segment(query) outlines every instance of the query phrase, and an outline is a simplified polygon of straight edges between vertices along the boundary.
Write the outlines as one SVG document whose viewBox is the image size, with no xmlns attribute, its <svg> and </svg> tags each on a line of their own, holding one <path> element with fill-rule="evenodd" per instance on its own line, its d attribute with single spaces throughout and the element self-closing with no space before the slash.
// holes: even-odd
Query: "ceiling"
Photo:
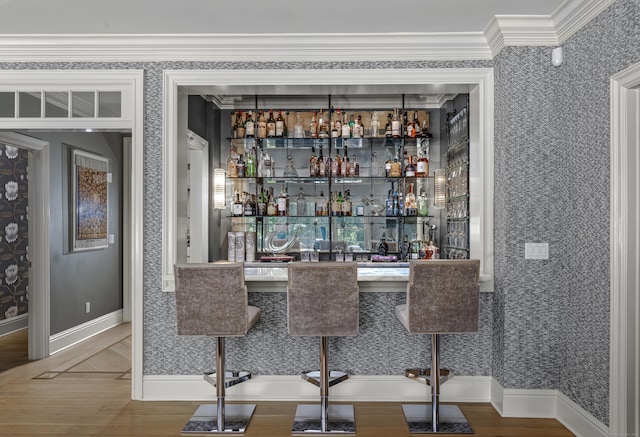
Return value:
<svg viewBox="0 0 640 437">
<path fill-rule="evenodd" d="M 85 0 L 0 0 L 0 35 L 89 34 L 113 35 L 118 34 L 201 34 L 342 33 L 362 33 L 483 32 L 495 16 L 552 16 L 567 0 L 348 0 L 299 1 L 281 0 L 236 0 L 232 1 L 198 0 L 113 0 L 106 1 Z"/>
</svg>

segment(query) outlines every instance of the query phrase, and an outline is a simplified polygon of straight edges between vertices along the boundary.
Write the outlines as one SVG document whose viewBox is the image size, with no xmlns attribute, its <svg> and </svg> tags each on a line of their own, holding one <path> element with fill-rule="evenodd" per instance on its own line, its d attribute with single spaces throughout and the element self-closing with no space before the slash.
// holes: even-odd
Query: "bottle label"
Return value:
<svg viewBox="0 0 640 437">
<path fill-rule="evenodd" d="M 413 169 L 409 168 L 405 171 L 406 178 L 407 177 L 415 177 L 415 171 Z"/>
<path fill-rule="evenodd" d="M 274 123 L 267 123 L 267 135 L 268 137 L 272 137 L 276 136 L 276 124 Z"/>
<path fill-rule="evenodd" d="M 245 128 L 245 136 L 249 137 L 253 137 L 255 134 L 255 127 L 253 122 L 247 122 Z"/>
<path fill-rule="evenodd" d="M 287 202 L 285 201 L 288 199 L 284 198 L 278 198 L 277 203 L 278 208 L 278 212 L 286 212 L 286 206 Z"/>
<path fill-rule="evenodd" d="M 426 174 L 427 170 L 427 166 L 425 161 L 418 161 L 417 166 L 417 173 L 422 174 Z"/>
<path fill-rule="evenodd" d="M 284 134 L 284 122 L 282 121 L 276 121 L 275 128 L 275 136 L 280 137 L 282 137 Z"/>
</svg>

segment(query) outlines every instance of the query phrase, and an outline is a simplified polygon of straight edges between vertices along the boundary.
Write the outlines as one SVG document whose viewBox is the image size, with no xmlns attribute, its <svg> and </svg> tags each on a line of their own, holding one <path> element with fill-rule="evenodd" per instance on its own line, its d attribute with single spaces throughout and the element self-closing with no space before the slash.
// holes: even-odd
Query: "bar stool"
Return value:
<svg viewBox="0 0 640 437">
<path fill-rule="evenodd" d="M 407 369 L 405 376 L 425 382 L 431 386 L 431 404 L 406 404 L 401 406 L 411 433 L 474 433 L 458 406 L 454 405 L 440 405 L 440 384 L 445 382 L 452 374 L 449 370 L 440 368 L 439 344 L 439 335 L 445 333 L 478 333 L 479 285 L 479 260 L 411 260 L 409 282 L 407 286 L 406 304 L 396 306 L 395 313 L 397 317 L 410 334 L 431 334 L 431 369 Z"/>
<path fill-rule="evenodd" d="M 248 293 L 244 281 L 244 263 L 230 263 L 226 262 L 205 264 L 178 264 L 174 265 L 175 279 L 175 292 L 178 335 L 203 335 L 216 337 L 216 371 L 204 375 L 205 380 L 216 387 L 217 404 L 201 404 L 183 429 L 181 434 L 205 434 L 228 433 L 243 434 L 255 409 L 255 404 L 225 405 L 225 389 L 250 379 L 252 374 L 246 371 L 234 372 L 225 371 L 225 336 L 244 336 L 253 327 L 260 317 L 261 312 L 260 308 L 248 305 Z"/>
<path fill-rule="evenodd" d="M 288 333 L 293 336 L 320 336 L 320 372 L 302 372 L 302 378 L 320 387 L 320 404 L 298 404 L 291 434 L 319 434 L 332 433 L 351 434 L 355 433 L 353 405 L 329 405 L 329 388 L 347 379 L 348 373 L 334 371 L 329 373 L 327 336 L 354 336 L 358 334 L 359 309 L 359 290 L 357 280 L 357 266 L 355 262 L 333 262 L 311 263 L 300 262 L 290 264 L 288 268 L 287 308 L 288 314 Z"/>
</svg>

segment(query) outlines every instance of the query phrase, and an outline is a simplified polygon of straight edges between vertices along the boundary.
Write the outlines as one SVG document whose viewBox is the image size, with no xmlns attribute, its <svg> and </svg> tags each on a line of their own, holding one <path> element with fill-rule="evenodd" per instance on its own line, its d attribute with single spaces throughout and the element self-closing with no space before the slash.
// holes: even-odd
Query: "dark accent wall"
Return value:
<svg viewBox="0 0 640 437">
<path fill-rule="evenodd" d="M 188 122 L 187 120 L 188 129 L 192 131 L 201 137 L 206 139 L 208 130 L 206 112 L 207 114 L 207 107 L 208 103 L 199 95 L 189 95 L 188 98 Z"/>
<path fill-rule="evenodd" d="M 13 145 L 0 142 L 0 293 L 0 327 L 4 321 L 28 313 L 29 267 L 28 208 L 28 151 L 17 147 Z"/>
<path fill-rule="evenodd" d="M 50 143 L 51 170 L 50 219 L 51 284 L 50 289 L 50 328 L 51 336 L 122 308 L 122 135 L 117 133 L 51 132 L 25 133 Z M 70 228 L 69 205 L 72 200 L 71 187 L 71 150 L 74 148 L 97 154 L 108 158 L 113 181 L 109 186 L 109 234 L 114 234 L 116 242 L 107 248 L 74 252 L 70 252 Z M 91 310 L 89 314 L 85 313 L 85 302 L 90 302 Z"/>
</svg>

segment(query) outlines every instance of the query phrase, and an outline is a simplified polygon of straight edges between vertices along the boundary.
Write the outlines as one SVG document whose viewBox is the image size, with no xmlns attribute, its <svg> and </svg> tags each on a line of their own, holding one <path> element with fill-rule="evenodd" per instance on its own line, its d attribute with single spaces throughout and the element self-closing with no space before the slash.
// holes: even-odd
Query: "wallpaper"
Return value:
<svg viewBox="0 0 640 437">
<path fill-rule="evenodd" d="M 28 160 L 27 151 L 12 145 L 0 143 L 0 321 L 18 316 L 28 312 L 28 207 Z"/>
</svg>

